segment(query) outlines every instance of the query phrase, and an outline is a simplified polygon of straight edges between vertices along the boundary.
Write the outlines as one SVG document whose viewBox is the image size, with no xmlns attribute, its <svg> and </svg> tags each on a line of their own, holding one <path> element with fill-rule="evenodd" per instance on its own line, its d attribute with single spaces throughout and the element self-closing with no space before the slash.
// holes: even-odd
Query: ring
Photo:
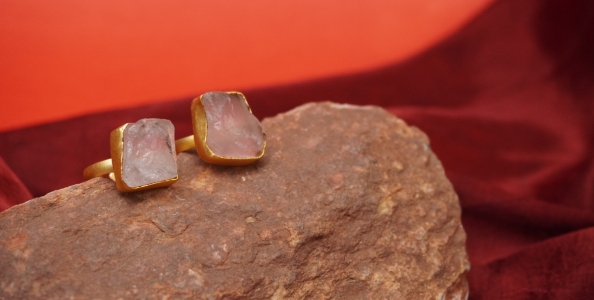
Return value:
<svg viewBox="0 0 594 300">
<path fill-rule="evenodd" d="M 84 169 L 83 174 L 85 180 L 108 175 L 116 184 L 117 189 L 121 192 L 128 192 L 145 190 L 168 186 L 175 183 L 178 179 L 174 138 L 174 126 L 169 120 L 159 119 L 142 119 L 135 123 L 127 123 L 112 131 L 110 135 L 110 145 L 111 159 L 104 160 L 91 165 Z"/>
<path fill-rule="evenodd" d="M 176 141 L 176 148 L 179 153 L 195 147 L 199 156 L 205 161 L 212 164 L 231 166 L 241 166 L 251 164 L 258 160 L 264 155 L 266 144 L 266 136 L 258 119 L 254 116 L 244 95 L 239 92 L 210 92 L 202 95 L 193 100 L 191 107 L 193 130 L 194 134 Z"/>
</svg>

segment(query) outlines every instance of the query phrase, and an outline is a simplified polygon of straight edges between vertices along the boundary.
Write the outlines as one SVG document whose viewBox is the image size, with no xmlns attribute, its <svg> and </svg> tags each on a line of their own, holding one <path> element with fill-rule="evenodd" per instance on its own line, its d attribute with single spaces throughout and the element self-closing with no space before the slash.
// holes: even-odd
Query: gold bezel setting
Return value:
<svg viewBox="0 0 594 300">
<path fill-rule="evenodd" d="M 121 192 L 131 192 L 140 191 L 170 186 L 177 181 L 179 176 L 177 175 L 173 178 L 160 181 L 144 185 L 133 187 L 128 186 L 123 180 L 123 137 L 125 128 L 131 123 L 127 123 L 110 132 L 110 149 L 112 160 L 114 175 L 117 189 Z"/>
<path fill-rule="evenodd" d="M 191 109 L 192 113 L 192 121 L 194 133 L 194 143 L 199 156 L 208 163 L 219 165 L 234 166 L 242 166 L 252 164 L 264 156 L 266 145 L 266 141 L 263 143 L 260 155 L 254 157 L 242 158 L 226 157 L 215 154 L 210 148 L 207 143 L 208 125 L 206 114 L 202 100 L 203 94 L 192 101 Z M 230 95 L 237 95 L 243 100 L 247 107 L 249 112 L 252 113 L 251 109 L 244 95 L 241 92 L 231 91 L 229 92 L 224 92 Z"/>
</svg>

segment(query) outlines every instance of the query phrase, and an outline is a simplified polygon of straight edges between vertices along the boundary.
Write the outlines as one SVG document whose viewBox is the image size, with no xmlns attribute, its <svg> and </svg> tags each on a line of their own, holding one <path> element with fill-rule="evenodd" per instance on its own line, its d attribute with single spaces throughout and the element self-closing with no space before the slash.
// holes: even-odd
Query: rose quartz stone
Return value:
<svg viewBox="0 0 594 300">
<path fill-rule="evenodd" d="M 177 176 L 176 155 L 174 137 L 174 126 L 169 120 L 159 119 L 141 119 L 136 123 L 128 125 L 123 132 L 123 146 L 122 179 L 129 187 L 136 187 L 171 179 Z"/>
<path fill-rule="evenodd" d="M 245 101 L 240 95 L 221 92 L 210 92 L 203 95 L 201 99 L 206 113 L 207 125 L 207 134 L 206 141 L 210 149 L 218 156 L 230 158 L 246 158 L 257 157 L 262 153 L 265 140 L 265 135 L 259 121 L 250 111 Z"/>
</svg>

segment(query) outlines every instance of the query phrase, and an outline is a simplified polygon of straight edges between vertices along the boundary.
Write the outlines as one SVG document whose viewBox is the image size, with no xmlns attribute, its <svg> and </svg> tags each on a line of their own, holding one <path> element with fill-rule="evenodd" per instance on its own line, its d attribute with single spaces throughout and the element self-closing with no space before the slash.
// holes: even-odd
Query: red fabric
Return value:
<svg viewBox="0 0 594 300">
<path fill-rule="evenodd" d="M 594 299 L 594 38 L 594 2 L 587 0 L 562 1 L 558 0 L 501 0 L 465 28 L 434 48 L 404 63 L 365 73 L 298 84 L 255 90 L 244 91 L 255 113 L 261 117 L 273 115 L 309 101 L 329 100 L 359 104 L 380 105 L 426 132 L 458 194 L 463 208 L 463 222 L 468 235 L 467 247 L 472 266 L 469 276 L 471 299 Z M 89 164 L 109 156 L 109 132 L 123 123 L 146 117 L 169 118 L 175 123 L 178 137 L 190 134 L 189 98 L 180 101 L 88 116 L 57 123 L 0 134 L 0 154 L 35 196 L 81 181 L 82 169 Z"/>
<path fill-rule="evenodd" d="M 32 198 L 31 194 L 19 179 L 13 172 L 6 164 L 2 158 L 0 158 L 0 211 L 6 210 L 12 206 L 26 201 Z"/>
</svg>

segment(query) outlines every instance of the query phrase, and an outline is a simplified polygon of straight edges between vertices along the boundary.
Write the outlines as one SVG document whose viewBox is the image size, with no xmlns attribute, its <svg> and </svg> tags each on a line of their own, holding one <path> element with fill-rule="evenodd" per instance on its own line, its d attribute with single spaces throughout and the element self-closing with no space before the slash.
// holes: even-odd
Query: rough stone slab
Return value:
<svg viewBox="0 0 594 300">
<path fill-rule="evenodd" d="M 179 182 L 168 188 L 128 194 L 119 193 L 110 179 L 98 178 L 54 192 L 12 208 L 0 214 L 0 299 L 7 299 L 330 299 L 465 299 L 468 289 L 464 275 L 469 267 L 465 247 L 465 234 L 461 224 L 458 199 L 439 161 L 431 151 L 426 135 L 380 108 L 321 103 L 306 105 L 262 122 L 268 136 L 267 154 L 258 163 L 245 167 L 226 167 L 207 165 L 192 151 L 178 156 Z"/>
</svg>

